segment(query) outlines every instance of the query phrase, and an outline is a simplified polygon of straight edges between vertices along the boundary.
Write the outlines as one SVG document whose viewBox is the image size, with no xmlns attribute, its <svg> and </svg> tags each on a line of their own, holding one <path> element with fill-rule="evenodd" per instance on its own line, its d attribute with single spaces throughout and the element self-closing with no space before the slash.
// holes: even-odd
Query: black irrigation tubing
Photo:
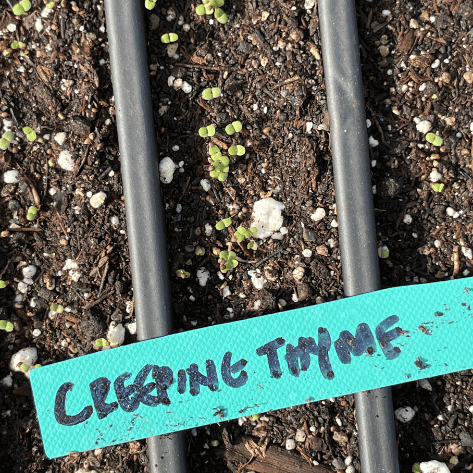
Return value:
<svg viewBox="0 0 473 473">
<path fill-rule="evenodd" d="M 126 215 L 138 337 L 140 341 L 172 333 L 172 311 L 165 230 L 164 208 L 160 188 L 157 148 L 155 138 L 145 36 L 143 8 L 144 0 L 105 0 L 112 80 L 114 94 L 124 193 L 126 206 Z M 184 433 L 180 432 L 162 438 L 154 437 L 147 439 L 150 473 L 186 473 L 186 462 Z"/>
<path fill-rule="evenodd" d="M 345 296 L 352 296 L 380 289 L 380 282 L 368 144 L 355 6 L 355 0 L 318 0 L 324 70 L 330 121 L 330 128 L 339 230 L 339 237 Z M 361 463 L 363 473 L 399 473 L 391 388 L 384 388 L 355 394 Z"/>
<path fill-rule="evenodd" d="M 140 341 L 161 336 L 171 333 L 171 307 L 165 236 L 164 211 L 160 190 L 156 143 L 154 131 L 143 16 L 143 0 L 105 0 L 112 78 L 115 100 L 131 262 L 138 333 Z M 354 0 L 318 0 L 324 65 L 330 121 L 334 171 L 345 294 L 351 296 L 380 289 L 380 283 L 363 93 Z M 390 388 L 355 394 L 359 432 L 362 469 L 364 473 L 399 472 L 391 395 Z M 184 433 L 177 433 L 163 439 L 155 437 L 148 439 L 148 453 L 151 472 L 184 473 L 186 468 Z"/>
</svg>

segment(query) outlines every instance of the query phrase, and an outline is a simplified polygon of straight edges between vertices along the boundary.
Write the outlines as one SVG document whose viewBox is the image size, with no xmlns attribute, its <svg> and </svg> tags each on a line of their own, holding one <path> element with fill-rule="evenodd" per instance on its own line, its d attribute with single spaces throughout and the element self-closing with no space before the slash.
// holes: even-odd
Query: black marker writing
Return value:
<svg viewBox="0 0 473 473">
<path fill-rule="evenodd" d="M 260 356 L 267 355 L 269 368 L 270 372 L 270 376 L 277 379 L 281 377 L 282 373 L 277 352 L 277 350 L 285 344 L 285 340 L 280 337 L 270 342 L 269 342 L 256 350 L 257 355 Z"/>
<path fill-rule="evenodd" d="M 391 315 L 378 324 L 375 331 L 377 339 L 384 354 L 388 360 L 393 360 L 398 357 L 401 351 L 398 347 L 393 347 L 390 342 L 399 337 L 403 332 L 396 329 L 393 329 L 389 331 L 386 331 L 388 328 L 399 321 L 399 317 L 396 315 Z"/>
<path fill-rule="evenodd" d="M 190 395 L 195 396 L 200 393 L 200 385 L 207 386 L 212 391 L 218 391 L 218 380 L 216 368 L 215 364 L 213 360 L 207 360 L 206 365 L 207 377 L 198 371 L 198 365 L 194 363 L 186 370 L 189 377 L 190 391 Z"/>
<path fill-rule="evenodd" d="M 76 425 L 88 419 L 93 413 L 93 409 L 91 405 L 84 408 L 79 414 L 75 415 L 67 415 L 66 410 L 65 404 L 66 400 L 67 392 L 73 390 L 74 384 L 69 382 L 65 383 L 58 389 L 55 400 L 54 413 L 57 423 L 67 426 L 71 426 Z"/>
<path fill-rule="evenodd" d="M 337 339 L 334 344 L 337 354 L 341 362 L 348 365 L 351 361 L 351 353 L 355 356 L 359 356 L 366 352 L 373 353 L 376 351 L 375 339 L 374 338 L 370 328 L 367 323 L 360 323 L 357 328 L 355 338 L 350 331 L 341 331 L 338 341 Z"/>
<path fill-rule="evenodd" d="M 222 361 L 221 372 L 223 381 L 229 386 L 233 388 L 238 388 L 242 386 L 247 382 L 248 378 L 248 373 L 242 369 L 248 364 L 246 360 L 242 359 L 232 365 L 231 366 L 231 362 L 232 352 L 226 352 L 224 356 Z M 240 372 L 239 376 L 235 378 L 231 375 Z"/>
</svg>

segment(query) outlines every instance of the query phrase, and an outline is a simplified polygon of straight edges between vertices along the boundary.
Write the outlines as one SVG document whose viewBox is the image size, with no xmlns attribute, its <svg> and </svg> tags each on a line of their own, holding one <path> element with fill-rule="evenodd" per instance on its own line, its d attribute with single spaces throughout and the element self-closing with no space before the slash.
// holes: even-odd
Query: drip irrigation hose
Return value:
<svg viewBox="0 0 473 473">
<path fill-rule="evenodd" d="M 347 297 L 380 289 L 380 282 L 368 144 L 355 6 L 355 0 L 318 0 L 318 6 L 322 43 L 323 61 L 328 104 L 338 219 L 344 291 Z M 385 388 L 355 394 L 361 463 L 363 473 L 399 473 L 399 469 L 391 392 L 391 388 Z"/>
<path fill-rule="evenodd" d="M 114 93 L 123 185 L 126 207 L 126 215 L 138 337 L 142 340 L 164 336 L 171 332 L 172 314 L 165 228 L 164 208 L 161 194 L 148 68 L 143 11 L 143 0 L 105 0 L 105 7 L 109 44 L 112 81 Z M 186 462 L 184 433 L 180 432 L 162 438 L 154 437 L 147 439 L 150 473 L 186 473 Z"/>
</svg>

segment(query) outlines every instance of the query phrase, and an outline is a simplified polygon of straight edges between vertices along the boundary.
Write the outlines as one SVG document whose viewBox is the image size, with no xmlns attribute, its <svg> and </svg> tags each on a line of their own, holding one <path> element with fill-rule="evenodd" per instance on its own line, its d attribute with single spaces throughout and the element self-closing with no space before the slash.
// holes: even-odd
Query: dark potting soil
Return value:
<svg viewBox="0 0 473 473">
<path fill-rule="evenodd" d="M 226 25 L 195 14 L 195 2 L 161 2 L 147 15 L 149 59 L 159 158 L 169 157 L 179 166 L 169 184 L 163 184 L 176 330 L 187 330 L 333 300 L 344 296 L 337 236 L 337 220 L 330 154 L 329 121 L 325 98 L 316 2 L 234 1 L 223 7 L 229 17 Z M 57 2 L 47 17 L 40 16 L 44 5 L 36 1 L 27 16 L 15 17 L 4 1 L 0 9 L 0 93 L 2 126 L 14 130 L 16 139 L 0 157 L 0 232 L 0 278 L 9 284 L 0 291 L 0 318 L 14 322 L 14 332 L 0 332 L 0 436 L 0 470 L 16 472 L 76 472 L 81 467 L 104 472 L 144 471 L 147 463 L 145 440 L 48 461 L 44 454 L 28 379 L 21 373 L 14 373 L 9 386 L 10 356 L 21 348 L 35 347 L 42 365 L 93 352 L 92 341 L 105 336 L 112 321 L 127 326 L 125 343 L 135 341 L 132 291 L 103 2 L 88 0 L 78 3 Z M 472 268 L 471 205 L 473 142 L 472 82 L 473 8 L 470 1 L 358 1 L 357 5 L 379 247 L 383 287 L 432 282 L 467 276 Z M 217 453 L 224 448 L 223 428 L 236 440 L 245 433 L 263 445 L 275 444 L 287 448 L 296 437 L 296 454 L 331 468 L 346 468 L 345 461 L 360 472 L 353 396 L 347 396 L 188 431 L 189 471 L 209 472 L 236 471 L 240 465 L 226 465 Z M 473 394 L 471 373 L 465 372 L 432 379 L 428 385 L 409 383 L 393 387 L 394 408 L 411 406 L 416 413 L 409 423 L 396 422 L 401 471 L 410 471 L 415 462 L 436 459 L 447 463 L 456 455 L 460 463 L 451 470 L 464 472 L 473 461 L 472 418 Z M 284 234 L 258 241 L 258 250 L 231 242 L 240 264 L 223 275 L 213 249 L 225 249 L 238 225 L 250 227 L 254 202 L 270 197 L 284 204 Z M 223 183 L 209 176 L 208 143 L 216 144 L 223 150 L 236 143 L 246 147 L 246 155 L 231 157 L 229 176 Z M 173 31 L 180 35 L 175 52 L 159 40 L 162 34 Z M 218 131 L 213 138 L 199 138 L 198 128 L 214 123 Z M 201 98 L 206 87 L 219 87 L 223 95 L 208 102 Z M 223 130 L 233 120 L 242 121 L 243 131 L 230 137 Z M 438 148 L 426 142 L 426 131 L 437 133 L 444 141 Z M 36 129 L 38 138 L 30 144 L 21 130 L 25 125 Z M 4 171 L 19 170 L 18 183 L 4 183 Z M 106 193 L 104 204 L 95 209 L 89 200 L 100 191 Z M 219 232 L 214 228 L 217 220 L 232 217 L 232 226 Z M 29 264 L 38 268 L 31 281 L 25 281 L 22 269 Z M 67 309 L 58 315 L 48 313 L 51 302 L 61 303 Z M 25 219 L 29 206 L 37 205 L 39 215 L 33 222 Z M 202 286 L 196 274 L 203 267 L 209 278 Z M 71 155 L 70 171 L 61 168 L 67 150 Z M 200 182 L 205 179 L 211 186 L 206 191 Z M 26 45 L 12 50 L 13 41 Z"/>
</svg>

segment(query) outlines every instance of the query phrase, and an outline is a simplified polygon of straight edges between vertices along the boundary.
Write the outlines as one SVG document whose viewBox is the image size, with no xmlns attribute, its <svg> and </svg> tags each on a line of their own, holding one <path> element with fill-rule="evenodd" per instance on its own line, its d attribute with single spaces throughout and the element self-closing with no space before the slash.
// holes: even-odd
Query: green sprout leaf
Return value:
<svg viewBox="0 0 473 473">
<path fill-rule="evenodd" d="M 204 3 L 207 3 L 213 7 L 216 8 L 218 8 L 224 5 L 224 0 L 208 0 L 210 1 Z"/>
<path fill-rule="evenodd" d="M 214 125 L 210 125 L 206 127 L 201 127 L 199 130 L 199 135 L 202 137 L 210 137 L 215 135 L 216 129 Z"/>
<path fill-rule="evenodd" d="M 171 43 L 174 42 L 178 40 L 178 35 L 175 33 L 166 33 L 161 36 L 161 42 L 165 44 Z"/>
<path fill-rule="evenodd" d="M 178 269 L 176 272 L 176 275 L 181 278 L 184 279 L 188 278 L 190 275 L 190 273 L 182 269 Z"/>
<path fill-rule="evenodd" d="M 145 7 L 146 9 L 151 10 L 155 7 L 156 3 L 156 0 L 145 0 Z"/>
<path fill-rule="evenodd" d="M 385 246 L 383 246 L 378 248 L 378 254 L 379 258 L 384 259 L 388 258 L 389 256 L 389 249 Z"/>
<path fill-rule="evenodd" d="M 28 210 L 26 218 L 27 218 L 27 220 L 31 221 L 35 219 L 38 211 L 36 207 L 32 206 L 28 209 Z"/>
<path fill-rule="evenodd" d="M 444 187 L 445 187 L 443 183 L 436 183 L 432 185 L 432 190 L 439 193 L 443 191 Z"/>
<path fill-rule="evenodd" d="M 0 328 L 1 330 L 5 330 L 7 325 L 8 320 L 0 320 Z"/>
<path fill-rule="evenodd" d="M 232 122 L 232 124 L 236 132 L 240 132 L 242 129 L 242 123 L 239 121 L 236 121 Z"/>
<path fill-rule="evenodd" d="M 6 287 L 6 283 L 2 280 L 0 280 L 0 289 L 2 289 Z"/>
<path fill-rule="evenodd" d="M 49 2 L 46 6 L 46 8 L 51 9 L 49 10 L 53 9 L 55 3 L 56 2 L 53 1 Z"/>
<path fill-rule="evenodd" d="M 247 246 L 248 249 L 252 249 L 252 250 L 256 251 L 258 247 L 257 243 L 254 241 L 250 241 Z"/>
<path fill-rule="evenodd" d="M 13 13 L 18 16 L 25 14 L 25 10 L 21 4 L 17 4 L 13 6 Z"/>
<path fill-rule="evenodd" d="M 212 146 L 209 148 L 209 152 L 212 157 L 214 155 L 220 153 L 220 148 L 217 146 Z"/>
<path fill-rule="evenodd" d="M 230 124 L 226 126 L 225 130 L 228 135 L 233 135 L 233 134 L 242 130 L 242 125 L 240 121 L 235 121 Z"/>
<path fill-rule="evenodd" d="M 32 5 L 31 4 L 30 0 L 21 0 L 19 3 L 23 8 L 25 11 L 29 11 L 30 10 Z"/>
<path fill-rule="evenodd" d="M 227 15 L 224 13 L 222 9 L 218 8 L 214 10 L 216 11 L 215 12 L 214 15 L 218 22 L 222 24 L 223 24 L 227 23 L 228 19 Z"/>
<path fill-rule="evenodd" d="M 231 218 L 226 218 L 224 219 L 223 219 L 218 222 L 217 221 L 216 228 L 218 230 L 222 230 L 230 226 L 232 222 L 231 223 Z"/>
<path fill-rule="evenodd" d="M 11 323 L 13 322 L 7 321 L 7 323 L 5 329 L 6 332 L 12 332 L 14 328 L 13 324 Z"/>
<path fill-rule="evenodd" d="M 228 150 L 229 154 L 232 155 L 236 155 L 240 156 L 244 155 L 246 151 L 244 147 L 240 145 L 232 145 Z M 233 125 L 229 125 L 227 126 L 231 126 Z M 232 127 L 233 129 L 235 128 L 233 127 Z"/>
<path fill-rule="evenodd" d="M 93 342 L 94 344 L 97 348 L 101 348 L 108 345 L 108 341 L 104 338 L 99 338 Z"/>
<path fill-rule="evenodd" d="M 220 266 L 222 273 L 224 273 L 234 268 L 238 265 L 238 261 L 236 260 L 236 256 L 235 252 L 231 251 L 221 251 L 219 254 L 219 258 L 218 262 L 219 262 L 221 266 Z"/>
<path fill-rule="evenodd" d="M 28 372 L 30 368 L 27 364 L 23 363 L 22 363 L 20 367 L 20 370 L 25 373 L 27 373 Z"/>
<path fill-rule="evenodd" d="M 5 150 L 7 149 L 11 142 L 14 138 L 14 134 L 12 131 L 8 131 L 3 134 L 1 139 L 0 140 L 0 149 Z"/>
<path fill-rule="evenodd" d="M 28 127 L 24 127 L 22 131 L 26 134 L 28 141 L 33 142 L 36 138 L 36 133 L 32 128 Z"/>
<path fill-rule="evenodd" d="M 202 16 L 206 14 L 206 8 L 204 4 L 203 4 L 196 6 L 196 13 L 200 16 Z"/>
<path fill-rule="evenodd" d="M 58 304 L 54 303 L 53 302 L 50 306 L 50 310 L 53 312 L 56 312 L 58 308 Z"/>
<path fill-rule="evenodd" d="M 56 311 L 58 313 L 62 313 L 64 311 L 64 307 L 62 305 L 58 305 Z"/>
<path fill-rule="evenodd" d="M 202 96 L 205 100 L 211 100 L 212 98 L 216 98 L 220 96 L 221 94 L 221 90 L 218 88 L 208 88 L 203 91 Z"/>
<path fill-rule="evenodd" d="M 14 139 L 14 133 L 11 131 L 7 131 L 9 132 L 5 132 L 2 137 L 3 138 L 10 142 Z"/>
<path fill-rule="evenodd" d="M 11 48 L 14 49 L 18 49 L 20 46 L 20 42 L 18 41 L 13 41 L 11 44 Z"/>
<path fill-rule="evenodd" d="M 426 136 L 426 140 L 433 145 L 438 147 L 442 146 L 443 142 L 443 139 L 437 135 L 433 133 L 428 133 Z"/>
</svg>

